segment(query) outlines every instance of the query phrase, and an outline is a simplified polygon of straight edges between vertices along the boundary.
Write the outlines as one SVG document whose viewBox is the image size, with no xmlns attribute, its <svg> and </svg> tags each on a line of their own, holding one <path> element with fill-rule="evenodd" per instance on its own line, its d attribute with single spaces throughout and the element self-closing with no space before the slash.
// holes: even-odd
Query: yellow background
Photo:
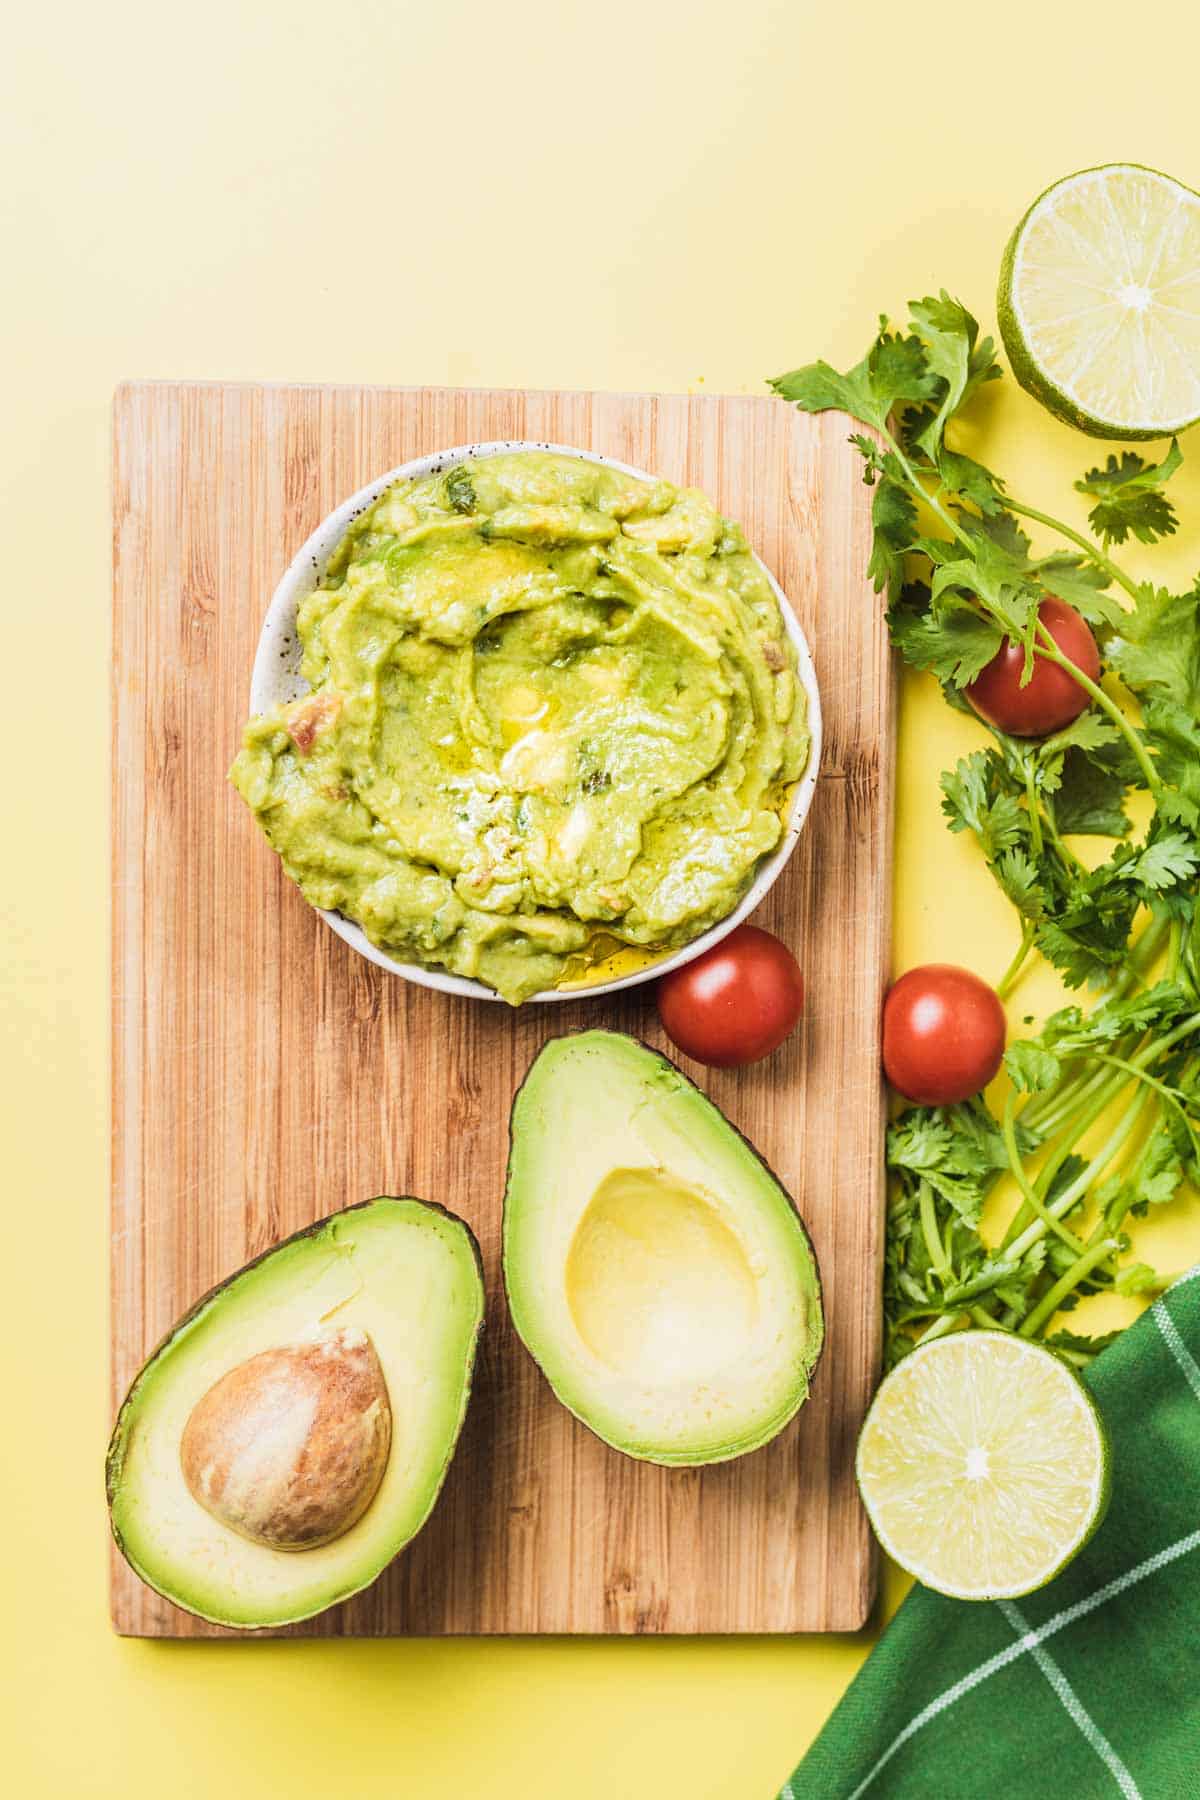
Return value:
<svg viewBox="0 0 1200 1800">
<path fill-rule="evenodd" d="M 892 9 L 870 0 L 595 0 L 231 0 L 26 3 L 0 39 L 0 504 L 3 532 L 3 1063 L 6 1212 L 2 1698 L 5 1789 L 14 1796 L 494 1796 L 496 1800 L 621 1800 L 645 1796 L 767 1800 L 828 1713 L 871 1641 L 423 1642 L 182 1646 L 118 1642 L 107 1629 L 101 1467 L 106 1418 L 108 402 L 119 377 L 139 376 L 758 391 L 762 377 L 817 355 L 856 361 L 880 309 L 944 283 L 990 319 L 1004 237 L 1028 201 L 1059 173 L 1117 156 L 1143 160 L 1200 185 L 1195 99 L 1200 22 L 1193 0 L 1138 11 L 1112 1 L 1008 0 L 1000 7 Z M 970 845 L 943 830 L 935 778 L 976 732 L 915 684 L 904 691 L 897 854 L 897 967 L 937 955 L 998 976 L 1014 946 L 1013 922 Z M 1055 509 L 1091 451 L 1007 384 L 987 396 L 979 445 L 1035 501 Z M 1184 1262 L 1194 1217 L 1155 1234 L 1164 1266 Z M 1193 528 L 1200 515 L 1200 455 L 1179 493 Z M 1014 1015 L 1053 997 L 1044 978 L 1021 987 Z M 1152 562 L 1182 576 L 1187 549 Z"/>
</svg>

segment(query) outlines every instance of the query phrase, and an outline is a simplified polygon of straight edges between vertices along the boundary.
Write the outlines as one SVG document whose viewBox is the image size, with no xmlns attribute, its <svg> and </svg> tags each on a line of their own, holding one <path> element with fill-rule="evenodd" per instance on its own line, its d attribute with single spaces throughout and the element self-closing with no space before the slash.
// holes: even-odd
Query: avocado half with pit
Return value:
<svg viewBox="0 0 1200 1800">
<path fill-rule="evenodd" d="M 277 1245 L 204 1296 L 166 1336 L 135 1379 L 117 1417 L 107 1461 L 108 1498 L 115 1541 L 138 1575 L 169 1600 L 211 1622 L 243 1628 L 278 1626 L 305 1619 L 367 1587 L 424 1525 L 441 1487 L 465 1416 L 485 1300 L 478 1247 L 467 1225 L 441 1208 L 412 1198 L 384 1197 L 339 1212 Z"/>
<path fill-rule="evenodd" d="M 669 1060 L 628 1036 L 597 1030 L 552 1040 L 536 1058 L 514 1101 L 503 1235 L 506 1290 L 515 1327 L 563 1404 L 606 1443 L 630 1456 L 666 1465 L 698 1465 L 726 1460 L 757 1449 L 776 1436 L 804 1404 L 824 1337 L 820 1279 L 811 1244 L 793 1202 L 760 1157 L 717 1108 Z"/>
</svg>

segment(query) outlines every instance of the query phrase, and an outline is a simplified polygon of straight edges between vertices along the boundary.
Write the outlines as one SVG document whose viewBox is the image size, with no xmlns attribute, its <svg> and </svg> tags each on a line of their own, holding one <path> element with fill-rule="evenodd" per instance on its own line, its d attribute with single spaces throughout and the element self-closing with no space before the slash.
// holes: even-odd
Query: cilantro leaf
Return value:
<svg viewBox="0 0 1200 1800">
<path fill-rule="evenodd" d="M 1073 1055 L 1098 1046 L 1105 1047 L 1128 1035 L 1141 1035 L 1149 1029 L 1171 1023 L 1187 1006 L 1187 996 L 1176 982 L 1163 981 L 1124 998 L 1108 1000 L 1086 1014 L 1076 1004 L 1060 1009 L 1046 1021 L 1040 1041 L 1063 1055 Z"/>
<path fill-rule="evenodd" d="M 1093 1336 L 1081 1335 L 1064 1329 L 1044 1338 L 1043 1342 L 1051 1349 L 1072 1351 L 1092 1356 L 1109 1347 L 1121 1334 L 1120 1328 Z"/>
<path fill-rule="evenodd" d="M 1093 468 L 1075 483 L 1076 491 L 1097 499 L 1089 515 L 1089 524 L 1106 545 L 1123 544 L 1130 535 L 1147 545 L 1176 532 L 1179 523 L 1173 504 L 1161 490 L 1183 461 L 1176 439 L 1159 465 L 1148 464 L 1135 452 L 1125 451 L 1119 459 L 1110 453 L 1103 469 Z"/>
<path fill-rule="evenodd" d="M 891 639 L 911 667 L 935 674 L 942 683 L 961 688 L 973 680 L 1001 648 L 1002 637 L 998 629 L 962 598 L 951 592 L 939 596 L 936 602 L 931 601 L 928 587 L 914 583 L 903 590 L 888 616 Z"/>
<path fill-rule="evenodd" d="M 1108 942 L 1071 928 L 1054 919 L 1047 919 L 1038 926 L 1036 940 L 1038 947 L 1046 958 L 1059 972 L 1067 987 L 1076 988 L 1089 983 L 1102 983 L 1123 959 L 1124 937 L 1116 932 L 1110 933 Z M 1131 906 L 1128 916 L 1131 922 L 1134 910 Z"/>
<path fill-rule="evenodd" d="M 996 751 L 975 751 L 957 763 L 954 770 L 943 773 L 940 780 L 943 796 L 942 809 L 953 832 L 969 830 L 975 834 L 988 861 L 992 863 L 1001 853 L 1024 843 L 1028 833 L 1027 820 L 1019 801 L 1005 786 L 1003 763 Z"/>
<path fill-rule="evenodd" d="M 990 338 L 978 343 L 978 323 L 965 307 L 942 289 L 939 295 L 911 302 L 909 309 L 913 329 L 925 341 L 927 367 L 945 383 L 938 409 L 923 427 L 918 442 L 931 461 L 938 462 L 946 421 L 959 410 L 970 393 L 984 381 L 1000 376 Z"/>
<path fill-rule="evenodd" d="M 1184 1178 L 1183 1166 L 1173 1131 L 1166 1126 L 1159 1125 L 1145 1146 L 1132 1180 L 1124 1184 L 1122 1195 L 1128 1210 L 1141 1217 L 1152 1207 L 1168 1203 L 1175 1195 Z"/>
<path fill-rule="evenodd" d="M 907 492 L 897 481 L 885 475 L 876 486 L 872 507 L 873 545 L 867 572 L 877 592 L 886 588 L 890 599 L 899 596 L 904 583 L 906 555 L 918 532 L 916 505 Z"/>
<path fill-rule="evenodd" d="M 773 378 L 769 384 L 775 392 L 808 413 L 837 409 L 879 430 L 885 429 L 891 411 L 900 404 L 932 400 L 939 391 L 941 377 L 930 367 L 926 351 L 918 337 L 889 333 L 886 319 L 881 319 L 879 333 L 866 358 L 843 376 L 822 360 Z"/>
<path fill-rule="evenodd" d="M 1093 710 L 1087 710 L 1079 715 L 1072 723 L 1041 742 L 1038 749 L 1039 758 L 1045 765 L 1060 757 L 1071 747 L 1089 752 L 1104 748 L 1120 741 L 1116 727 L 1106 715 Z"/>
<path fill-rule="evenodd" d="M 1135 695 L 1172 701 L 1195 715 L 1200 713 L 1200 582 L 1186 594 L 1174 595 L 1163 589 L 1144 587 L 1132 612 L 1123 614 L 1118 634 L 1108 649 L 1109 660 Z"/>
<path fill-rule="evenodd" d="M 940 1108 L 909 1108 L 891 1128 L 888 1135 L 888 1163 L 892 1170 L 921 1178 L 966 1223 L 977 1224 L 988 1186 L 998 1171 L 1007 1165 L 1007 1156 L 999 1130 L 991 1120 L 981 1121 L 968 1106 Z"/>
<path fill-rule="evenodd" d="M 469 514 L 475 511 L 477 503 L 476 493 L 469 468 L 464 464 L 458 464 L 447 474 L 445 481 L 445 492 L 447 500 L 454 511 L 461 514 Z"/>
<path fill-rule="evenodd" d="M 975 1269 L 964 1279 L 947 1287 L 945 1291 L 945 1301 L 948 1307 L 977 1299 L 991 1290 L 1006 1288 L 1021 1271 L 1021 1261 L 997 1256 L 983 1258 Z"/>
<path fill-rule="evenodd" d="M 1029 568 L 1028 557 L 1031 546 L 1031 541 L 1012 513 L 1006 511 L 975 521 L 965 519 L 961 522 L 971 535 L 985 537 L 1004 551 L 1024 568 Z"/>
<path fill-rule="evenodd" d="M 1144 735 L 1153 754 L 1158 775 L 1169 785 L 1159 796 L 1157 811 L 1160 821 L 1181 827 L 1191 836 L 1200 837 L 1200 721 L 1195 714 L 1173 702 L 1151 699 L 1143 703 Z"/>
<path fill-rule="evenodd" d="M 1122 774 L 1106 767 L 1102 760 L 1072 746 L 1063 756 L 1053 802 L 1056 827 L 1061 834 L 1100 836 L 1124 839 L 1130 831 L 1130 821 L 1122 805 L 1129 781 Z M 1089 713 L 1082 718 L 1097 718 L 1101 715 Z"/>
<path fill-rule="evenodd" d="M 1013 1084 L 1019 1092 L 1036 1092 L 1050 1087 L 1061 1075 L 1061 1061 L 1054 1053 L 1035 1040 L 1017 1040 L 1009 1045 L 1004 1058 L 1005 1067 Z"/>
<path fill-rule="evenodd" d="M 962 555 L 937 567 L 932 575 L 931 592 L 935 600 L 950 587 L 973 594 L 989 608 L 997 624 L 1016 641 L 1030 637 L 1035 626 L 1040 593 L 1027 578 L 1027 564 L 988 536 L 978 536 L 971 556 Z"/>
<path fill-rule="evenodd" d="M 1047 592 L 1071 605 L 1093 626 L 1118 627 L 1126 617 L 1125 609 L 1115 597 L 1103 591 L 1107 587 L 1109 578 L 1103 570 L 1077 556 L 1063 553 L 1056 553 L 1036 561 L 1030 565 Z"/>
<path fill-rule="evenodd" d="M 1134 880 L 1147 894 L 1162 890 L 1188 879 L 1200 864 L 1200 856 L 1191 840 L 1179 832 L 1168 832 L 1148 843 L 1125 872 L 1128 879 Z"/>
<path fill-rule="evenodd" d="M 1036 781 L 1050 808 L 1055 827 L 1060 834 L 1097 835 L 1123 839 L 1131 828 L 1123 806 L 1125 792 L 1138 775 L 1137 765 L 1109 717 L 1091 707 L 1066 728 L 1042 742 L 1035 753 L 1038 766 Z"/>
<path fill-rule="evenodd" d="M 965 454 L 951 450 L 943 445 L 936 455 L 936 468 L 943 486 L 951 494 L 974 505 L 986 516 L 998 516 L 1005 508 L 1003 483 L 984 466 Z"/>
<path fill-rule="evenodd" d="M 1136 1263 L 1125 1267 L 1119 1271 L 1112 1285 L 1115 1293 L 1126 1296 L 1153 1291 L 1161 1285 L 1158 1275 L 1152 1267 L 1143 1263 Z"/>
<path fill-rule="evenodd" d="M 1022 917 L 1035 921 L 1045 917 L 1046 899 L 1043 875 L 1037 864 L 1024 848 L 1007 848 L 994 860 L 993 871 L 1002 889 Z"/>
</svg>

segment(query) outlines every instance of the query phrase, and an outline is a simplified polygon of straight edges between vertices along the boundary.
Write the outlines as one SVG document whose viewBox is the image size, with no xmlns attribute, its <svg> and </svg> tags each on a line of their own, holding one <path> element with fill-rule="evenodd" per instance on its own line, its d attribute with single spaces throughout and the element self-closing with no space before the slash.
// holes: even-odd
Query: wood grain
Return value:
<svg viewBox="0 0 1200 1800">
<path fill-rule="evenodd" d="M 473 391 L 133 384 L 116 393 L 114 417 L 113 1405 L 151 1347 L 199 1294 L 276 1239 L 345 1204 L 382 1192 L 435 1198 L 468 1218 L 480 1238 L 488 1276 L 488 1319 L 470 1414 L 445 1491 L 427 1528 L 369 1592 L 295 1631 L 296 1635 L 848 1631 L 862 1625 L 874 1597 L 874 1554 L 851 1474 L 854 1441 L 877 1368 L 883 1211 L 878 1016 L 887 955 L 892 745 L 891 669 L 879 605 L 865 581 L 870 505 L 841 416 L 807 419 L 773 399 Z M 809 826 L 759 918 L 795 944 L 809 982 L 806 1022 L 784 1051 L 756 1070 L 692 1074 L 765 1155 L 800 1203 L 822 1266 L 830 1335 L 809 1404 L 772 1446 L 727 1466 L 673 1472 L 633 1462 L 603 1446 L 561 1408 L 510 1329 L 499 1276 L 500 1213 L 510 1097 L 546 1036 L 602 1022 L 664 1046 L 648 992 L 520 1011 L 442 996 L 375 969 L 337 940 L 289 883 L 225 778 L 243 723 L 253 651 L 273 584 L 305 536 L 340 499 L 383 470 L 424 452 L 468 441 L 515 438 L 576 443 L 706 490 L 746 531 L 789 595 L 811 641 L 823 697 L 827 748 Z M 152 1594 L 114 1554 L 111 1610 L 118 1631 L 149 1636 L 225 1636 Z"/>
</svg>

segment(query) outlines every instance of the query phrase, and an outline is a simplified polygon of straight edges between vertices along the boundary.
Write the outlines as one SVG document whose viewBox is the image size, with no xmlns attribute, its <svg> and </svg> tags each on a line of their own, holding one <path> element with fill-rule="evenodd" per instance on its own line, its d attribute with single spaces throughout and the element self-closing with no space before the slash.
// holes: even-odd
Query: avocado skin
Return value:
<svg viewBox="0 0 1200 1800">
<path fill-rule="evenodd" d="M 819 1263 L 808 1229 L 794 1197 L 755 1145 L 669 1056 L 633 1033 L 614 1032 L 595 1027 L 564 1033 L 545 1042 L 539 1049 L 514 1092 L 510 1110 L 502 1248 L 502 1271 L 505 1293 L 514 1330 L 559 1402 L 600 1442 L 626 1456 L 667 1468 L 697 1468 L 734 1460 L 770 1442 L 784 1430 L 811 1395 L 813 1380 L 821 1363 L 826 1343 L 824 1292 Z M 613 1442 L 564 1397 L 539 1360 L 514 1317 L 509 1294 L 509 1195 L 512 1178 L 515 1143 L 514 1122 L 519 1101 L 544 1051 L 552 1044 L 585 1037 L 616 1039 L 636 1047 L 663 1070 L 699 1094 L 715 1112 L 743 1149 L 761 1168 L 790 1205 L 811 1263 L 814 1301 L 822 1330 L 816 1352 L 807 1369 L 807 1382 L 798 1402 L 776 1430 L 749 1449 L 734 1448 L 723 1454 L 701 1457 L 648 1455 Z"/>
<path fill-rule="evenodd" d="M 178 1596 L 167 1592 L 150 1577 L 131 1554 L 113 1518 L 112 1509 L 121 1475 L 139 1387 L 151 1367 L 181 1332 L 211 1306 L 237 1280 L 253 1271 L 280 1251 L 306 1239 L 320 1236 L 338 1221 L 386 1200 L 417 1197 L 377 1195 L 333 1212 L 272 1245 L 236 1269 L 203 1294 L 174 1323 L 145 1358 L 119 1407 L 105 1459 L 105 1493 L 113 1539 L 120 1553 L 145 1585 L 174 1605 L 210 1623 L 248 1634 L 301 1622 L 329 1609 L 323 1605 L 256 1628 L 184 1605 Z M 459 1426 L 450 1444 L 430 1501 L 429 1512 L 434 1508 L 455 1453 L 470 1400 L 479 1341 L 484 1327 L 485 1315 L 482 1311 L 471 1340 Z M 469 1224 L 452 1210 L 436 1202 L 421 1200 L 419 1205 L 450 1220 L 464 1231 L 482 1288 L 484 1284 L 484 1268 L 478 1239 Z M 338 1597 L 337 1605 L 372 1585 L 382 1572 L 382 1568 Z"/>
</svg>

